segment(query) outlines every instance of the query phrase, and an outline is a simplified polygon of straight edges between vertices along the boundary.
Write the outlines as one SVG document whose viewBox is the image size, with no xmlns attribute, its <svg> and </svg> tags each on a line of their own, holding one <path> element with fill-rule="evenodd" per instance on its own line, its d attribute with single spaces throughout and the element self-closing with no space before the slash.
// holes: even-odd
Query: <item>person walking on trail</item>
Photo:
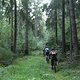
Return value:
<svg viewBox="0 0 80 80">
<path fill-rule="evenodd" d="M 56 65 L 55 66 L 57 66 L 58 60 L 57 60 L 57 53 L 56 53 L 55 48 L 52 49 L 52 50 L 50 51 L 50 57 L 51 57 L 51 67 L 53 71 L 54 65 L 56 63 Z M 54 62 L 56 62 L 54 63 Z"/>
<path fill-rule="evenodd" d="M 49 63 L 49 55 L 50 51 L 48 47 L 46 47 L 45 50 L 45 54 L 47 63 Z"/>
</svg>

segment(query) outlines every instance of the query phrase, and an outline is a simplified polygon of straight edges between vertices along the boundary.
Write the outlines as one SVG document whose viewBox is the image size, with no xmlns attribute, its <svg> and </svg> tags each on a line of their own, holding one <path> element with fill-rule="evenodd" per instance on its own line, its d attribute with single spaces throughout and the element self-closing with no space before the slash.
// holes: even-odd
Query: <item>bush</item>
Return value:
<svg viewBox="0 0 80 80">
<path fill-rule="evenodd" d="M 55 48 L 58 55 L 58 61 L 61 62 L 65 61 L 65 59 L 62 54 L 62 47 L 58 46 L 55 47 L 57 48 Z"/>
<path fill-rule="evenodd" d="M 12 63 L 12 61 L 15 55 L 9 50 L 8 50 L 4 48 L 1 48 L 0 46 L 0 64 L 2 64 L 6 66 Z"/>
</svg>

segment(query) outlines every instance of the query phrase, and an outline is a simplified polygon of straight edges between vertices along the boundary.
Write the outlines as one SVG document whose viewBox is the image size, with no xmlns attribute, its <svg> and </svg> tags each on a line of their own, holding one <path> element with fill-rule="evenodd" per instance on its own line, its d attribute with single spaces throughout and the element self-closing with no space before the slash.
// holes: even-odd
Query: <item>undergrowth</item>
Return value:
<svg viewBox="0 0 80 80">
<path fill-rule="evenodd" d="M 66 64 L 63 62 L 64 63 L 59 63 L 57 70 L 58 70 L 57 73 L 53 73 L 55 72 L 51 70 L 50 64 L 47 64 L 44 57 L 40 55 L 36 56 L 38 55 L 34 56 L 34 55 L 32 56 L 28 56 L 21 58 L 16 59 L 14 63 L 13 64 L 8 66 L 8 67 L 3 68 L 2 66 L 0 69 L 0 80 L 80 80 L 80 69 L 78 64 L 78 66 L 74 68 L 70 68 L 66 67 L 68 65 Z"/>
</svg>

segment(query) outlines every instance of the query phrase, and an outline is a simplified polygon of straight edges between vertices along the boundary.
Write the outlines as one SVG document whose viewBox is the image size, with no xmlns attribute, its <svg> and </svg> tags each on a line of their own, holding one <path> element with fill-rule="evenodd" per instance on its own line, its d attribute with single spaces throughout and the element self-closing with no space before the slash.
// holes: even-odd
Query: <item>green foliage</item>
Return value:
<svg viewBox="0 0 80 80">
<path fill-rule="evenodd" d="M 4 64 L 5 66 L 11 64 L 14 57 L 14 54 L 9 50 L 5 48 L 1 48 L 0 46 L 0 63 Z"/>
<path fill-rule="evenodd" d="M 39 56 L 43 55 L 42 52 L 43 54 L 43 50 L 31 50 L 30 53 L 32 56 Z"/>
<path fill-rule="evenodd" d="M 0 46 L 2 47 L 9 48 L 10 46 L 10 34 L 11 30 L 10 32 L 11 28 L 10 26 L 5 20 L 1 20 L 3 21 L 0 21 Z M 3 24 L 3 22 L 4 22 L 4 23 Z"/>
</svg>

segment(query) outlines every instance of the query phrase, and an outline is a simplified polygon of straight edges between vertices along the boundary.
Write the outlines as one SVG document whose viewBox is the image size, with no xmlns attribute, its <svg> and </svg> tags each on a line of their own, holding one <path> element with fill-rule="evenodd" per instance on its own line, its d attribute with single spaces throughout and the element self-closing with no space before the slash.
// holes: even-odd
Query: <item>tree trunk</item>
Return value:
<svg viewBox="0 0 80 80">
<path fill-rule="evenodd" d="M 26 9 L 26 20 L 25 25 L 26 23 L 25 28 L 26 28 L 25 37 L 25 44 L 26 42 L 25 47 L 25 55 L 28 55 L 29 54 L 28 45 L 28 25 L 29 27 L 28 18 L 29 20 L 28 16 L 29 18 L 28 13 L 28 2 L 27 0 Z"/>
<path fill-rule="evenodd" d="M 72 32 L 71 21 L 70 23 L 70 54 L 72 57 L 72 52 L 73 48 L 71 47 L 73 47 L 72 42 Z"/>
<path fill-rule="evenodd" d="M 74 1 L 73 0 L 69 0 L 69 4 L 70 16 L 71 28 L 72 32 L 71 30 L 72 34 L 72 41 L 74 53 L 73 55 L 75 55 L 79 54 L 78 47 L 78 41 L 77 34 L 76 23 L 75 18 L 74 5 Z"/>
<path fill-rule="evenodd" d="M 25 26 L 26 30 L 25 35 L 25 55 L 28 55 L 29 54 L 28 47 L 28 25 L 29 27 L 27 20 L 26 21 L 26 25 Z"/>
<path fill-rule="evenodd" d="M 56 42 L 56 46 L 57 44 L 57 7 L 55 10 L 55 37 L 56 41 L 55 39 Z"/>
<path fill-rule="evenodd" d="M 14 5 L 15 9 L 14 14 L 14 39 L 13 48 L 13 52 L 16 53 L 16 48 L 17 36 L 17 7 L 16 0 L 14 0 Z"/>
<path fill-rule="evenodd" d="M 66 49 L 65 42 L 65 0 L 62 0 L 62 52 L 63 56 L 66 56 L 66 50 L 65 47 Z"/>
<path fill-rule="evenodd" d="M 28 4 L 28 0 L 24 1 L 26 0 L 24 0 L 22 4 L 23 4 L 23 7 L 26 12 L 25 17 L 25 30 L 26 28 L 25 33 L 25 54 L 23 55 L 28 55 L 29 54 L 28 45 L 28 34 L 29 22 L 29 16 L 28 12 L 29 14 L 28 9 L 29 11 Z"/>
<path fill-rule="evenodd" d="M 10 0 L 11 8 L 11 50 L 13 53 L 13 0 Z"/>
</svg>

